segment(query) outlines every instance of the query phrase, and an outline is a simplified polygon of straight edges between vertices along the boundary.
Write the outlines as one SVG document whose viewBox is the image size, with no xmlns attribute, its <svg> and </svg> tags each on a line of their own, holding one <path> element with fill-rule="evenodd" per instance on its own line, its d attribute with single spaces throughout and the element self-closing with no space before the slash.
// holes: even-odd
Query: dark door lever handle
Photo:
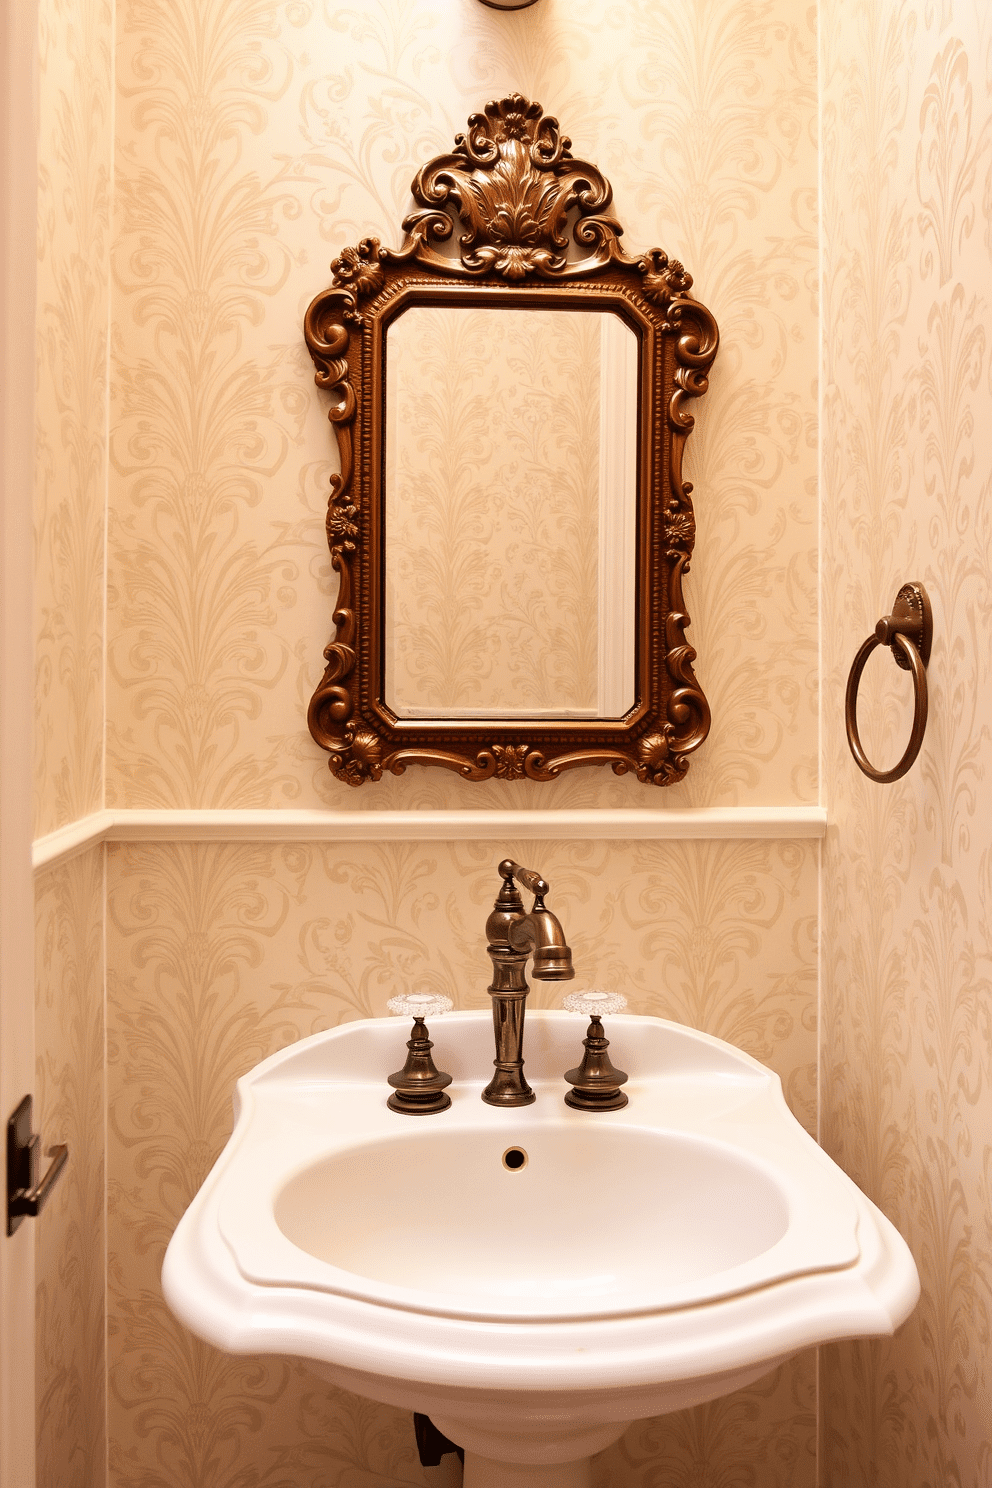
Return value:
<svg viewBox="0 0 992 1488">
<path fill-rule="evenodd" d="M 33 1098 L 27 1094 L 7 1122 L 7 1235 L 15 1233 L 23 1218 L 37 1216 L 47 1201 L 68 1160 L 68 1147 L 63 1143 L 50 1148 L 51 1163 L 39 1182 L 41 1138 L 31 1130 L 33 1122 Z"/>
</svg>

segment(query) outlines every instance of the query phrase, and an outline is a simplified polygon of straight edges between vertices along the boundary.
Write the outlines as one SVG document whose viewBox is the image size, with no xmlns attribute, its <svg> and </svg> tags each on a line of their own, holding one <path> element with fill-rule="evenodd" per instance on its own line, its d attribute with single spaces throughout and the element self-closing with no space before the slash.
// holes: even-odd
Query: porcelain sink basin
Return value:
<svg viewBox="0 0 992 1488">
<path fill-rule="evenodd" d="M 586 1023 L 574 1014 L 530 1011 L 526 1021 L 526 1072 L 538 1098 L 531 1107 L 502 1110 L 479 1099 L 492 1068 L 493 1032 L 489 1012 L 453 1014 L 432 1024 L 436 1062 L 453 1075 L 450 1110 L 415 1118 L 388 1110 L 386 1074 L 402 1065 L 407 1024 L 388 1018 L 347 1024 L 275 1054 L 237 1083 L 234 1135 L 173 1235 L 162 1274 L 170 1307 L 195 1333 L 229 1352 L 295 1353 L 327 1378 L 362 1395 L 429 1414 L 441 1430 L 468 1449 L 466 1483 L 552 1485 L 586 1481 L 557 1468 L 610 1444 L 631 1420 L 699 1403 L 758 1378 L 801 1347 L 846 1337 L 890 1333 L 910 1313 L 920 1291 L 914 1261 L 897 1231 L 799 1126 L 770 1070 L 718 1040 L 658 1019 L 618 1015 L 607 1020 L 612 1054 L 630 1076 L 623 1111 L 586 1113 L 564 1106 L 562 1072 L 576 1063 Z M 501 1476 L 486 1476 L 482 1461 L 502 1463 Z"/>
<path fill-rule="evenodd" d="M 338 1278 L 339 1287 L 395 1305 L 427 1299 L 429 1307 L 450 1316 L 553 1320 L 650 1311 L 686 1300 L 714 1300 L 753 1280 L 762 1256 L 775 1273 L 783 1263 L 770 1257 L 789 1230 L 788 1194 L 769 1171 L 743 1154 L 698 1136 L 557 1122 L 526 1128 L 520 1168 L 505 1166 L 502 1135 L 491 1130 L 405 1132 L 320 1159 L 291 1178 L 274 1199 L 274 1221 L 284 1236 L 300 1250 L 354 1279 Z M 632 1203 L 631 1175 L 635 1173 L 644 1195 Z M 234 1232 L 241 1216 L 227 1214 L 221 1226 Z M 617 1215 L 626 1214 L 621 1245 L 617 1244 Z M 821 1250 L 821 1235 L 808 1235 L 807 1244 Z"/>
</svg>

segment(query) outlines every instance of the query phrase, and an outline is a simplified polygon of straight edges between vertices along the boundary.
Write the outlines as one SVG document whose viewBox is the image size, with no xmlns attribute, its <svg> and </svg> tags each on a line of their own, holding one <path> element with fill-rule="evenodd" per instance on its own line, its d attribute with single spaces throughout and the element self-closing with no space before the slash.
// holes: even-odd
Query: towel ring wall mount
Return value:
<svg viewBox="0 0 992 1488">
<path fill-rule="evenodd" d="M 845 718 L 847 737 L 854 759 L 864 774 L 877 783 L 891 783 L 906 774 L 918 756 L 926 728 L 928 709 L 928 692 L 926 672 L 932 645 L 932 608 L 924 585 L 911 581 L 899 589 L 891 614 L 879 620 L 873 633 L 861 646 L 853 662 L 846 689 Z M 910 739 L 903 756 L 895 766 L 885 771 L 878 770 L 869 761 L 861 744 L 857 723 L 857 701 L 859 684 L 868 657 L 880 645 L 888 645 L 898 666 L 913 673 L 915 700 L 913 724 Z"/>
</svg>

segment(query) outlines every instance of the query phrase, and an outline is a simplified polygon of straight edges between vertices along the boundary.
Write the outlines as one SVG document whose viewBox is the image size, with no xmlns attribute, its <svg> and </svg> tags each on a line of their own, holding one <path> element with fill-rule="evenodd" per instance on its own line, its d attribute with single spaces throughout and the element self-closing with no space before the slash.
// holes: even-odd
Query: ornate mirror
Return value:
<svg viewBox="0 0 992 1488">
<path fill-rule="evenodd" d="M 426 163 L 411 185 L 418 208 L 404 221 L 405 245 L 396 252 L 367 237 L 332 263 L 333 284 L 308 307 L 304 331 L 337 438 L 341 471 L 332 477 L 326 532 L 339 589 L 325 673 L 310 703 L 309 726 L 337 778 L 355 786 L 415 763 L 450 768 L 466 779 L 555 779 L 566 769 L 603 764 L 657 786 L 679 782 L 709 728 L 709 709 L 693 673 L 682 587 L 695 539 L 690 487 L 682 479 L 683 450 L 719 339 L 713 316 L 689 294 L 691 277 L 657 248 L 634 259 L 621 250 L 610 185 L 593 165 L 574 159 L 556 120 L 517 94 L 474 114 L 451 152 Z"/>
</svg>

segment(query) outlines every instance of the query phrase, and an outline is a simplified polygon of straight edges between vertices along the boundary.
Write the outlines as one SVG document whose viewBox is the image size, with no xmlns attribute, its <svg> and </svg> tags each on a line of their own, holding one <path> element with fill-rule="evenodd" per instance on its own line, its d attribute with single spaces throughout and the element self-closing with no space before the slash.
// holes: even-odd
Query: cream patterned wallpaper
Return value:
<svg viewBox="0 0 992 1488">
<path fill-rule="evenodd" d="M 825 0 L 821 8 L 824 172 L 824 717 L 831 824 L 824 861 L 822 1110 L 824 1143 L 905 1234 L 920 1266 L 923 1299 L 895 1340 L 823 1351 L 823 1483 L 829 1488 L 963 1488 L 988 1482 L 992 1469 L 989 1352 L 992 1275 L 990 1088 L 992 1084 L 992 886 L 990 726 L 992 587 L 992 274 L 992 11 L 979 0 Z M 901 782 L 878 788 L 856 772 L 842 734 L 844 680 L 854 652 L 908 578 L 925 582 L 935 611 L 929 728 L 920 761 Z M 878 653 L 862 687 L 864 731 L 879 762 L 894 763 L 909 733 L 907 677 Z"/>
<path fill-rule="evenodd" d="M 371 0 L 354 7 L 313 0 L 217 0 L 204 27 L 202 2 L 118 0 L 109 622 L 108 802 L 128 806 L 403 808 L 421 806 L 589 806 L 808 802 L 816 799 L 816 453 L 815 12 L 785 0 L 627 0 L 545 0 L 531 11 L 500 15 L 472 1 Z M 413 770 L 356 794 L 333 781 L 304 724 L 305 705 L 320 674 L 335 590 L 322 529 L 334 443 L 300 335 L 304 307 L 329 281 L 329 259 L 368 232 L 398 246 L 412 175 L 492 96 L 517 87 L 559 116 L 576 149 L 609 174 L 630 248 L 661 246 L 686 262 L 722 329 L 722 352 L 689 449 L 700 537 L 687 592 L 700 679 L 713 708 L 714 728 L 684 787 L 658 794 L 602 771 L 573 772 L 552 791 L 525 781 L 472 786 L 438 771 Z"/>
<path fill-rule="evenodd" d="M 40 836 L 103 805 L 104 518 L 107 484 L 107 363 L 109 347 L 113 11 L 109 0 L 40 0 L 39 13 L 38 133 L 37 438 L 35 605 L 35 831 Z M 35 1230 L 37 1292 L 35 1375 L 38 1483 L 66 1488 L 104 1488 L 106 1469 L 104 1071 L 103 850 L 95 849 L 39 875 L 36 881 L 36 1126 L 46 1147 L 63 1140 L 70 1148 L 70 1162 Z"/>
<path fill-rule="evenodd" d="M 524 783 L 471 788 L 422 770 L 355 798 L 335 786 L 302 723 L 334 599 L 322 528 L 333 443 L 300 334 L 301 314 L 342 246 L 371 231 L 396 244 L 411 177 L 490 95 L 518 86 L 559 114 L 576 147 L 610 174 L 630 248 L 658 245 L 685 259 L 722 328 L 723 350 L 688 457 L 696 487 L 700 553 L 687 590 L 715 730 L 673 805 L 815 800 L 815 16 L 780 0 L 707 0 L 696 6 L 544 0 L 536 12 L 502 17 L 479 6 L 386 0 L 348 8 L 303 0 L 145 0 L 46 0 L 57 36 L 42 74 L 44 104 L 65 126 L 49 156 L 96 217 L 43 209 L 75 198 L 43 175 L 42 373 L 46 377 L 39 504 L 39 832 L 98 805 L 103 391 L 110 29 L 116 38 L 110 397 L 107 800 L 126 806 L 340 807 L 647 805 L 641 787 L 593 771 L 574 775 L 549 794 Z M 393 990 L 428 979 L 468 1006 L 485 1004 L 481 936 L 495 859 L 505 846 L 139 846 L 109 849 L 107 944 L 107 1442 L 100 1436 L 102 1283 L 100 1064 L 100 854 L 88 854 L 39 877 L 39 1029 L 45 1104 L 87 1155 L 45 1244 L 39 1302 L 41 1459 L 53 1480 L 102 1486 L 105 1449 L 112 1488 L 380 1488 L 421 1481 L 408 1418 L 325 1388 L 292 1361 L 229 1359 L 200 1346 L 164 1310 L 157 1273 L 171 1227 L 225 1140 L 235 1077 L 286 1041 L 344 1018 L 380 1013 Z M 622 984 L 635 1008 L 669 1014 L 737 1041 L 781 1070 L 791 1104 L 812 1128 L 816 1107 L 816 850 L 807 843 L 566 844 L 520 844 L 548 873 L 588 975 Z M 815 1370 L 808 1355 L 750 1390 L 666 1421 L 641 1423 L 598 1465 L 599 1488 L 680 1484 L 689 1472 L 748 1488 L 814 1488 Z M 48 1283 L 67 1265 L 67 1291 Z"/>
<path fill-rule="evenodd" d="M 299 725 L 331 599 L 320 529 L 331 442 L 298 340 L 299 314 L 340 244 L 373 230 L 394 241 L 410 175 L 487 95 L 515 84 L 539 97 L 612 177 L 629 240 L 684 255 L 722 326 L 724 348 L 691 452 L 701 541 L 689 592 L 701 672 L 718 721 L 679 802 L 813 799 L 815 632 L 812 618 L 815 291 L 813 17 L 781 2 L 543 6 L 517 18 L 400 3 L 344 8 L 229 0 L 200 31 L 201 6 L 120 0 L 111 579 L 112 795 L 126 804 L 343 805 Z M 988 750 L 990 567 L 988 322 L 992 145 L 988 71 L 992 24 L 977 0 L 824 0 L 821 13 L 824 177 L 824 612 L 826 767 L 833 823 L 825 857 L 822 1124 L 826 1144 L 905 1231 L 922 1268 L 924 1300 L 896 1341 L 825 1351 L 821 1382 L 821 1484 L 900 1488 L 979 1484 L 989 1475 L 990 1146 L 981 1116 L 989 1085 L 990 872 Z M 171 1224 L 225 1136 L 234 1076 L 285 1040 L 342 1017 L 378 1012 L 394 987 L 425 975 L 470 1004 L 485 983 L 473 960 L 491 870 L 467 847 L 134 848 L 111 853 L 109 1064 L 111 1479 L 117 1485 L 265 1484 L 418 1482 L 407 1421 L 314 1384 L 298 1366 L 217 1357 L 174 1327 L 161 1306 L 156 1270 Z M 99 804 L 103 434 L 111 15 L 105 3 L 43 7 L 39 417 L 38 831 Z M 776 1064 L 806 1121 L 814 1113 L 816 858 L 803 845 L 531 845 L 578 924 L 591 975 L 622 978 L 635 1006 L 711 1028 Z M 65 1133 L 80 1155 L 38 1234 L 40 1463 L 53 1482 L 102 1482 L 102 872 L 96 851 L 38 878 L 39 1104 L 45 1133 Z M 599 1463 L 600 1484 L 814 1484 L 815 1394 L 807 1358 L 756 1389 L 662 1423 L 643 1423 Z M 909 576 L 927 582 L 937 613 L 929 741 L 913 774 L 883 791 L 857 776 L 838 730 L 844 675 L 857 644 Z M 479 791 L 413 776 L 387 784 L 367 806 L 546 804 L 525 786 Z M 865 676 L 870 747 L 891 758 L 906 730 L 905 700 L 881 660 Z M 558 804 L 643 804 L 627 783 L 587 774 L 561 786 Z"/>
<path fill-rule="evenodd" d="M 119 0 L 109 616 L 108 800 L 121 805 L 379 808 L 648 805 L 639 785 L 581 771 L 548 793 L 517 783 L 477 789 L 423 770 L 355 796 L 334 785 L 302 722 L 329 629 L 333 591 L 322 528 L 334 444 L 299 335 L 302 313 L 341 247 L 370 232 L 396 244 L 411 177 L 490 95 L 520 87 L 559 115 L 576 148 L 610 174 L 631 247 L 658 244 L 687 261 L 722 328 L 723 350 L 690 453 L 701 537 L 688 595 L 715 730 L 673 805 L 815 800 L 815 17 L 782 1 L 709 0 L 692 16 L 679 4 L 559 3 L 506 17 L 473 5 L 267 3 L 228 0 L 200 27 L 202 6 Z M 231 1083 L 241 1071 L 289 1039 L 343 1018 L 379 1013 L 393 990 L 426 977 L 465 1005 L 482 1004 L 489 969 L 478 962 L 494 851 L 438 846 L 123 848 L 110 852 L 109 989 L 110 1474 L 116 1488 L 188 1488 L 205 1482 L 362 1488 L 420 1480 L 407 1419 L 324 1387 L 283 1360 L 231 1360 L 201 1347 L 166 1314 L 157 1280 L 170 1230 L 229 1131 Z M 815 852 L 804 844 L 528 844 L 519 850 L 551 874 L 562 917 L 581 925 L 589 974 L 622 981 L 635 1007 L 672 1014 L 741 1042 L 782 1070 L 790 1100 L 810 1124 L 815 1116 Z M 749 1488 L 814 1488 L 815 1382 L 808 1356 L 752 1390 L 669 1421 L 639 1425 L 599 1467 L 601 1485 L 677 1483 L 690 1469 Z"/>
<path fill-rule="evenodd" d="M 39 121 L 36 589 L 35 832 L 40 836 L 103 805 L 103 705 L 104 517 L 107 476 L 106 406 L 108 342 L 112 116 L 112 7 L 108 0 L 41 0 L 39 19 Z"/>
<path fill-rule="evenodd" d="M 507 843 L 498 850 L 491 844 L 136 845 L 109 849 L 108 1009 L 109 1377 L 111 1483 L 117 1488 L 198 1488 L 206 1482 L 267 1488 L 376 1488 L 420 1481 L 409 1417 L 333 1391 L 290 1360 L 227 1357 L 200 1344 L 170 1317 L 160 1294 L 159 1273 L 167 1239 L 231 1130 L 231 1094 L 236 1077 L 295 1038 L 349 1019 L 383 1014 L 388 996 L 424 984 L 445 992 L 461 1007 L 485 1007 L 490 973 L 482 931 L 497 888 L 495 864 L 504 850 L 541 864 L 572 945 L 579 979 L 624 989 L 633 1010 L 669 1016 L 731 1039 L 780 1071 L 790 1102 L 810 1127 L 815 1123 L 815 931 L 817 847 L 809 843 Z M 600 1488 L 683 1483 L 690 1470 L 746 1488 L 815 1488 L 815 1371 L 809 1354 L 749 1390 L 665 1421 L 638 1423 L 599 1466 Z M 534 987 L 534 1004 L 556 1006 L 561 993 L 550 985 Z M 398 1052 L 407 1034 L 396 1022 Z"/>
<path fill-rule="evenodd" d="M 739 1043 L 781 1071 L 791 1105 L 825 1144 L 906 1233 L 924 1278 L 922 1304 L 895 1341 L 824 1350 L 819 1384 L 809 1355 L 748 1391 L 670 1419 L 641 1423 L 596 1465 L 598 1488 L 979 1488 L 992 1474 L 988 1396 L 992 1149 L 983 1115 L 991 1081 L 992 868 L 988 709 L 992 599 L 990 260 L 992 256 L 992 17 L 979 0 L 821 0 L 822 277 L 818 286 L 816 9 L 780 0 L 544 0 L 531 11 L 501 16 L 469 0 L 115 0 L 43 0 L 39 247 L 38 832 L 100 804 L 105 360 L 111 306 L 107 796 L 116 805 L 382 808 L 783 804 L 817 800 L 816 407 L 818 287 L 823 298 L 824 779 L 832 823 L 823 865 L 822 1043 L 816 1023 L 817 852 L 809 843 L 603 843 L 128 846 L 108 851 L 106 1067 L 103 1063 L 102 858 L 95 851 L 38 877 L 39 1092 L 46 1132 L 71 1131 L 83 1159 L 39 1237 L 39 1459 L 52 1482 L 102 1486 L 106 1450 L 112 1488 L 377 1488 L 421 1483 L 408 1417 L 327 1389 L 291 1360 L 232 1360 L 200 1346 L 164 1310 L 157 1274 L 171 1227 L 225 1139 L 236 1075 L 288 1040 L 343 1019 L 381 1013 L 391 992 L 427 980 L 465 1006 L 485 1005 L 482 935 L 495 857 L 515 850 L 547 871 L 586 976 L 623 986 L 636 1010 L 670 1015 Z M 486 99 L 512 87 L 538 98 L 612 181 L 629 249 L 657 244 L 685 260 L 722 329 L 722 348 L 688 453 L 700 534 L 686 593 L 715 727 L 683 787 L 656 795 L 599 771 L 577 772 L 550 791 L 522 782 L 473 787 L 425 770 L 353 794 L 334 784 L 303 723 L 334 599 L 322 525 L 334 444 L 299 331 L 303 311 L 341 247 L 371 232 L 396 245 L 411 176 Z M 857 774 L 838 728 L 850 657 L 906 577 L 928 585 L 936 612 L 930 730 L 921 760 L 903 783 L 873 788 Z M 905 678 L 876 656 L 865 675 L 864 735 L 879 757 L 893 758 L 907 729 Z M 109 1439 L 102 1437 L 102 1296 L 107 1275 Z M 108 1114 L 106 1268 L 102 1214 L 104 1080 Z M 116 110 L 113 243 L 108 163 Z"/>
<path fill-rule="evenodd" d="M 36 1043 L 35 1130 L 43 1134 L 44 1148 L 61 1141 L 69 1146 L 69 1162 L 36 1226 L 36 1349 L 37 1483 L 48 1488 L 104 1488 L 106 1455 L 105 1291 L 106 1287 L 104 1134 L 105 1090 L 103 922 L 104 889 L 103 848 L 97 848 L 39 874 L 36 887 Z"/>
</svg>

